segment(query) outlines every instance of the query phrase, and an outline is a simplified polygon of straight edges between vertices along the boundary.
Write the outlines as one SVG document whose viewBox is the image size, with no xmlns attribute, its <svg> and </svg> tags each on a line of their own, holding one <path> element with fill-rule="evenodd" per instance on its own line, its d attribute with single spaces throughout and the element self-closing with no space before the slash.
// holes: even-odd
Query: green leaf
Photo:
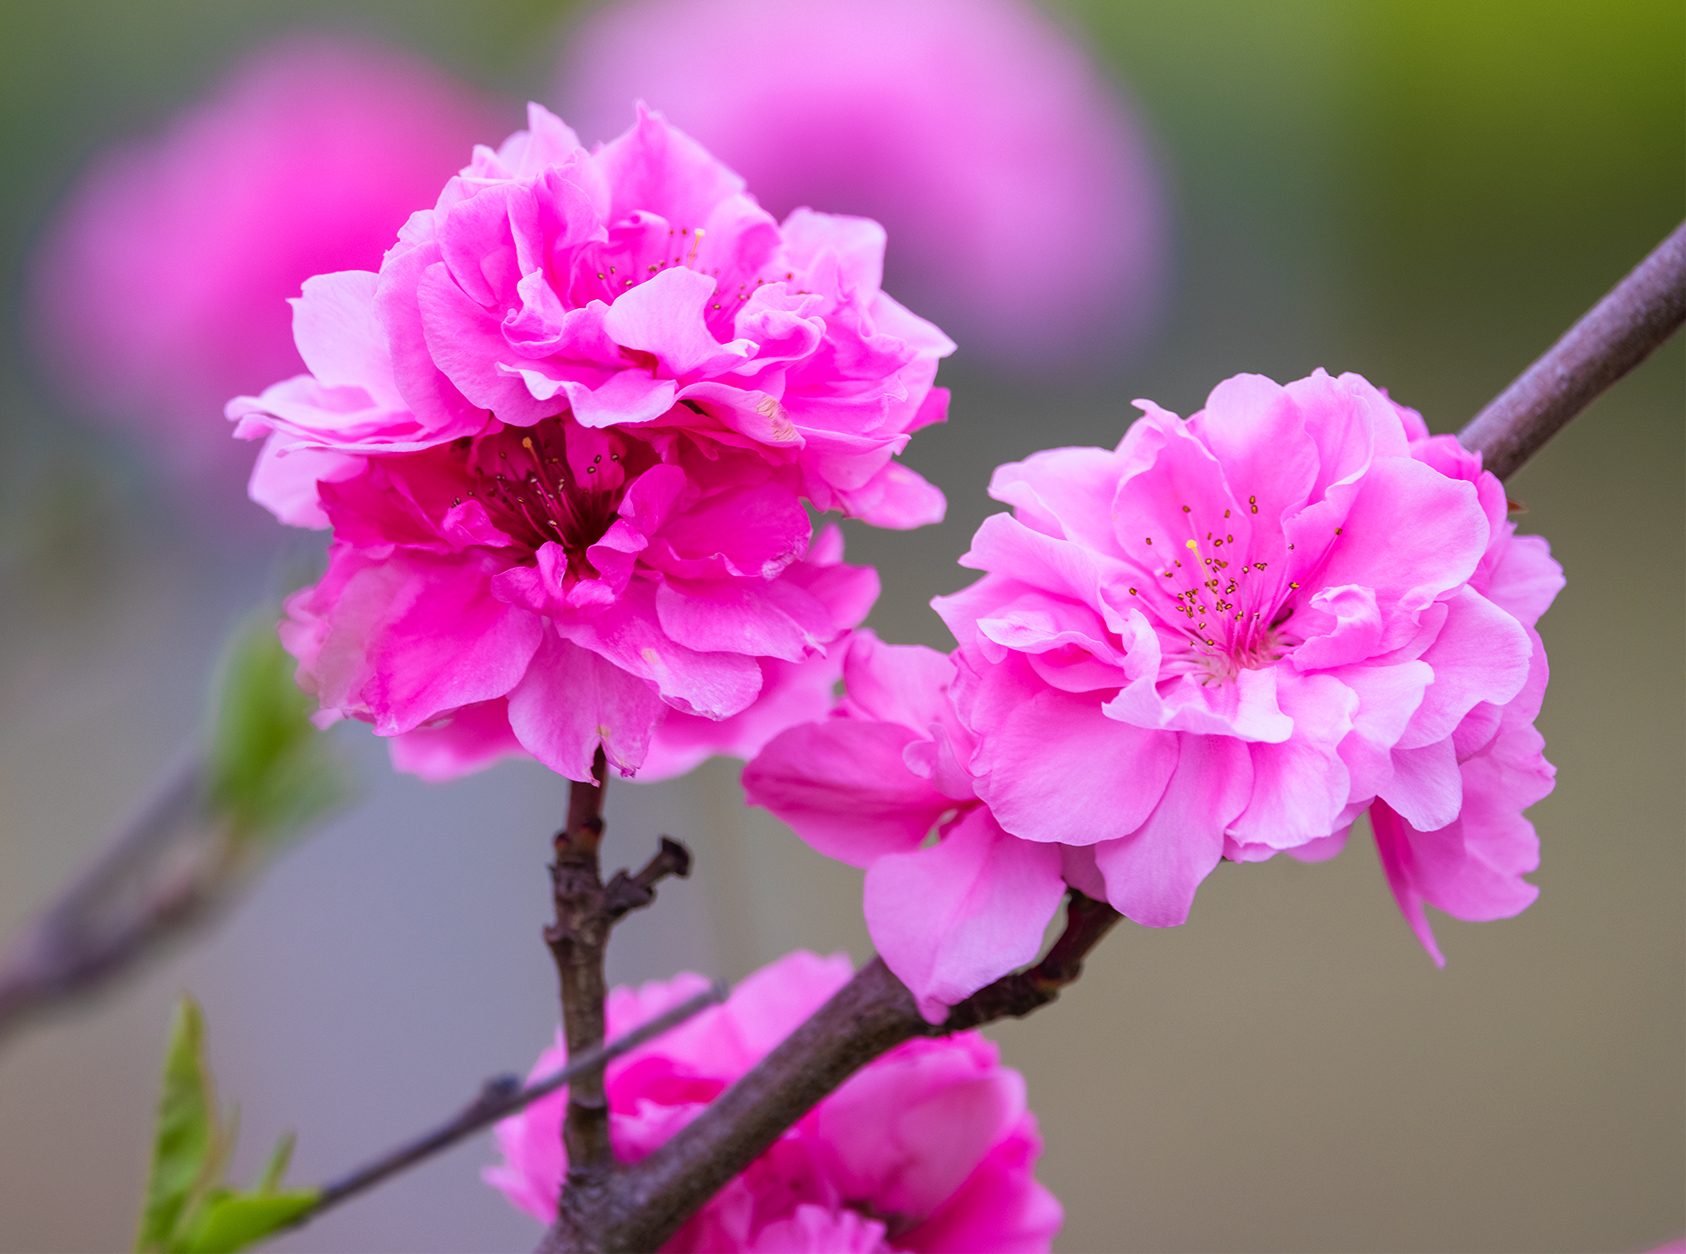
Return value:
<svg viewBox="0 0 1686 1254">
<path fill-rule="evenodd" d="M 271 1194 L 277 1192 L 291 1159 L 295 1143 L 295 1136 L 290 1130 L 280 1137 L 253 1191 L 257 1194 Z"/>
<path fill-rule="evenodd" d="M 319 1189 L 307 1188 L 246 1194 L 224 1191 L 209 1199 L 172 1248 L 172 1254 L 227 1254 L 244 1248 L 284 1228 L 315 1207 L 320 1197 Z"/>
<path fill-rule="evenodd" d="M 296 664 L 280 645 L 272 612 L 251 617 L 231 637 L 225 651 L 206 764 L 207 799 L 213 813 L 228 822 L 231 833 L 238 838 L 275 839 L 300 830 L 342 802 L 350 792 L 345 773 L 332 754 L 321 732 L 309 721 L 315 702 L 298 688 L 293 677 Z"/>
<path fill-rule="evenodd" d="M 183 995 L 176 1009 L 165 1057 L 148 1189 L 135 1242 L 136 1251 L 162 1251 L 169 1248 L 173 1234 L 192 1196 L 219 1175 L 224 1146 L 217 1118 L 213 1083 L 204 1058 L 204 1025 L 202 1012 L 191 996 Z"/>
<path fill-rule="evenodd" d="M 177 1009 L 166 1054 L 151 1174 L 135 1247 L 142 1254 L 214 1254 L 241 1249 L 294 1222 L 316 1206 L 321 1192 L 315 1188 L 283 1190 L 280 1186 L 293 1152 L 294 1136 L 289 1132 L 280 1137 L 252 1193 L 241 1193 L 222 1182 L 236 1137 L 237 1115 L 225 1127 L 218 1116 L 213 1077 L 206 1062 L 204 1017 L 195 1000 L 184 994 Z"/>
</svg>

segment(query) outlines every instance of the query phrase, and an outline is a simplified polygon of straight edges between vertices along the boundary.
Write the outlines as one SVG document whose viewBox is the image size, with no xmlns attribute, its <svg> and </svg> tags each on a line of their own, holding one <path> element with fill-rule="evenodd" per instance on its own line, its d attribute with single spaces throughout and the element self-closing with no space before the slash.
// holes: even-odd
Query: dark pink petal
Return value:
<svg viewBox="0 0 1686 1254">
<path fill-rule="evenodd" d="M 765 580 L 774 578 L 805 554 L 812 526 L 805 508 L 792 492 L 776 483 L 718 493 L 667 519 L 652 540 L 645 562 L 674 576 L 693 580 L 746 575 Z"/>
<path fill-rule="evenodd" d="M 660 364 L 661 377 L 677 379 L 692 375 L 709 375 L 731 369 L 753 354 L 754 343 L 741 339 L 722 346 L 705 326 L 703 310 L 715 291 L 715 279 L 684 268 L 665 269 L 617 298 L 605 318 L 604 328 L 616 342 L 626 348 L 651 353 Z"/>
<path fill-rule="evenodd" d="M 609 764 L 625 775 L 633 774 L 643 761 L 652 730 L 668 709 L 650 685 L 596 654 L 548 632 L 523 681 L 509 695 L 508 723 L 523 747 L 545 766 L 571 780 L 591 781 L 594 754 L 601 743 Z"/>
<path fill-rule="evenodd" d="M 858 867 L 868 867 L 885 854 L 918 848 L 939 818 L 955 804 L 903 764 L 903 749 L 920 734 L 893 724 L 840 719 L 795 727 L 774 738 L 744 769 L 742 778 L 747 802 L 767 808 L 820 853 Z"/>
<path fill-rule="evenodd" d="M 1129 919 L 1151 927 L 1177 926 L 1185 922 L 1197 889 L 1222 857 L 1224 831 L 1248 802 L 1252 789 L 1252 764 L 1246 744 L 1226 737 L 1181 735 L 1177 767 L 1153 813 L 1135 833 L 1119 838 L 1094 845 L 1095 863 L 1105 878 L 1107 900 Z"/>
<path fill-rule="evenodd" d="M 1374 591 L 1367 587 L 1343 585 L 1338 587 L 1325 587 L 1309 599 L 1309 611 L 1295 624 L 1309 637 L 1290 654 L 1290 662 L 1298 671 L 1325 670 L 1367 660 L 1379 653 L 1383 626 Z M 1317 620 L 1316 635 L 1300 624 L 1308 620 Z"/>
<path fill-rule="evenodd" d="M 654 684 L 664 700 L 683 712 L 721 719 L 744 709 L 755 698 L 762 681 L 756 660 L 736 653 L 702 653 L 677 644 L 661 629 L 655 605 L 655 590 L 645 580 L 634 580 L 617 603 L 597 616 L 556 625 L 559 635 L 598 653 L 624 671 Z"/>
<path fill-rule="evenodd" d="M 879 857 L 866 871 L 864 906 L 869 933 L 885 962 L 915 995 L 922 1015 L 937 1024 L 947 1018 L 948 1008 L 999 977 L 1035 958 L 1045 930 L 1065 893 L 1058 846 L 1019 840 L 1005 833 L 984 808 L 972 810 L 936 846 Z"/>
<path fill-rule="evenodd" d="M 465 707 L 438 721 L 391 738 L 388 742 L 393 768 L 431 782 L 444 782 L 485 769 L 505 757 L 524 756 L 524 751 L 510 727 L 507 701 L 500 699 Z"/>
<path fill-rule="evenodd" d="M 768 657 L 760 661 L 764 683 L 755 701 L 739 713 L 720 720 L 712 720 L 671 710 L 657 727 L 638 777 L 641 782 L 652 782 L 684 774 L 711 756 L 722 755 L 748 760 L 755 757 L 776 736 L 789 728 L 824 719 L 835 702 L 834 692 L 842 673 L 843 641 L 832 644 L 826 654 L 791 663 Z"/>
<path fill-rule="evenodd" d="M 726 652 L 776 658 L 795 663 L 811 655 L 838 634 L 839 628 L 819 601 L 800 588 L 781 580 L 741 579 L 697 580 L 667 579 L 658 586 L 655 605 L 662 629 L 675 642 L 701 652 Z"/>
<path fill-rule="evenodd" d="M 489 581 L 497 566 L 486 559 L 442 559 L 416 553 L 398 553 L 381 565 L 361 569 L 340 591 L 317 661 L 324 704 L 368 710 L 378 735 L 405 733 L 460 707 L 506 695 L 521 678 L 539 644 L 542 622 L 529 612 L 494 599 Z"/>
</svg>

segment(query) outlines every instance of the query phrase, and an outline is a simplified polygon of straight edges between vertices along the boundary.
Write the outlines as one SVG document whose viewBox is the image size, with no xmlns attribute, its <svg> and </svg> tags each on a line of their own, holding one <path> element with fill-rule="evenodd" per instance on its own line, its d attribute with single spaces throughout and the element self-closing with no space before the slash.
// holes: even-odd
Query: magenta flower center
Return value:
<svg viewBox="0 0 1686 1254">
<path fill-rule="evenodd" d="M 568 554 L 568 572 L 574 579 L 599 577 L 586 554 L 615 521 L 627 482 L 656 461 L 645 445 L 632 446 L 620 435 L 565 427 L 562 418 L 550 418 L 530 428 L 507 428 L 492 436 L 457 443 L 466 450 L 465 469 L 471 484 L 464 496 L 481 501 L 492 523 L 533 554 L 548 541 L 561 544 Z"/>
</svg>

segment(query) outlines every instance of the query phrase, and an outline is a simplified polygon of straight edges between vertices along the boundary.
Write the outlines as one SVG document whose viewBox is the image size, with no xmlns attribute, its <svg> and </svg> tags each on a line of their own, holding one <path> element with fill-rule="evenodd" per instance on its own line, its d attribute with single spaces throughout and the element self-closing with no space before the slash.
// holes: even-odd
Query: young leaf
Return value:
<svg viewBox="0 0 1686 1254">
<path fill-rule="evenodd" d="M 151 1174 L 135 1247 L 140 1254 L 226 1254 L 249 1245 L 291 1223 L 315 1207 L 321 1192 L 313 1188 L 284 1190 L 280 1186 L 292 1154 L 294 1138 L 290 1132 L 280 1137 L 252 1193 L 230 1189 L 222 1180 L 233 1149 L 237 1119 L 224 1128 L 218 1115 L 213 1079 L 206 1061 L 204 1018 L 196 1002 L 185 994 L 178 1005 L 166 1054 Z"/>
<path fill-rule="evenodd" d="M 165 1058 L 149 1182 L 135 1244 L 136 1251 L 165 1251 L 191 1197 L 206 1182 L 207 1168 L 220 1167 L 221 1143 L 212 1081 L 204 1060 L 204 1022 L 199 1006 L 190 996 L 184 995 L 177 1006 Z"/>
<path fill-rule="evenodd" d="M 271 1194 L 277 1192 L 290 1162 L 296 1139 L 294 1134 L 290 1130 L 280 1137 L 253 1191 L 256 1194 Z"/>
<path fill-rule="evenodd" d="M 277 838 L 300 829 L 340 803 L 348 792 L 345 776 L 310 718 L 315 703 L 293 681 L 294 661 L 280 645 L 271 613 L 253 616 L 232 635 L 226 649 L 206 761 L 207 798 L 213 813 L 225 819 L 236 837 Z"/>
<path fill-rule="evenodd" d="M 172 1248 L 171 1254 L 232 1254 L 280 1230 L 313 1208 L 319 1199 L 320 1190 L 313 1188 L 246 1194 L 219 1190 L 196 1215 Z"/>
</svg>

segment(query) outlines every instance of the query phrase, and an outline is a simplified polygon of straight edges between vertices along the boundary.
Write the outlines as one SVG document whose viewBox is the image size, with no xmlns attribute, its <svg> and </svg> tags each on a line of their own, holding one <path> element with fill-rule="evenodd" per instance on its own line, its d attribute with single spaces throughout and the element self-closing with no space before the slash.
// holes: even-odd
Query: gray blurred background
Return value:
<svg viewBox="0 0 1686 1254">
<path fill-rule="evenodd" d="M 1048 1144 L 1040 1175 L 1068 1207 L 1060 1250 L 1640 1250 L 1686 1230 L 1686 867 L 1683 863 L 1683 353 L 1678 339 L 1597 403 L 1509 486 L 1567 570 L 1569 585 L 1542 624 L 1554 675 L 1541 723 L 1559 787 L 1532 812 L 1544 846 L 1540 901 L 1519 919 L 1481 925 L 1434 920 L 1450 965 L 1437 972 L 1399 918 L 1366 839 L 1331 864 L 1220 866 L 1183 929 L 1121 928 L 1057 1007 L 991 1032 L 1026 1077 Z M 887 590 L 871 622 L 887 638 L 948 645 L 926 599 L 968 579 L 952 562 L 992 505 L 982 491 L 991 466 L 1052 444 L 1116 443 L 1139 395 L 1186 414 L 1227 374 L 1357 370 L 1449 431 L 1462 423 L 1679 221 L 1686 206 L 1686 10 L 1664 3 L 1091 3 L 1057 9 L 1134 96 L 1169 179 L 1178 241 L 1174 302 L 1153 345 L 1077 385 L 1017 384 L 958 354 L 943 370 L 956 395 L 950 425 L 920 434 L 907 459 L 950 494 L 949 521 L 906 536 L 851 528 L 851 556 L 879 564 Z M 526 1068 L 555 1027 L 554 976 L 542 944 L 547 836 L 560 817 L 564 786 L 535 766 L 512 764 L 443 788 L 391 775 L 381 745 L 354 729 L 340 741 L 364 783 L 362 804 L 289 853 L 221 923 L 109 995 L 0 1042 L 0 1249 L 99 1250 L 127 1247 L 142 1185 L 157 1068 L 172 999 L 189 988 L 204 1002 L 222 1092 L 242 1105 L 241 1179 L 281 1128 L 298 1128 L 297 1178 L 324 1179 L 449 1113 L 490 1073 Z M 270 558 L 204 536 L 122 443 L 57 411 L 27 364 L 16 302 L 22 257 L 82 160 L 200 94 L 233 57 L 286 29 L 359 30 L 416 51 L 515 102 L 545 92 L 572 10 L 551 0 L 319 3 L 225 0 L 40 4 L 0 3 L 0 282 L 6 302 L 0 377 L 0 934 L 11 934 L 91 852 L 198 725 L 210 663 L 225 632 L 273 583 Z M 734 979 L 796 946 L 868 956 L 857 873 L 822 859 L 739 798 L 735 764 L 714 762 L 686 781 L 610 791 L 610 865 L 642 860 L 660 831 L 689 841 L 700 866 L 616 936 L 610 975 L 629 982 L 692 968 Z M 289 1251 L 530 1249 L 538 1228 L 476 1179 L 491 1147 L 483 1137 L 276 1245 Z"/>
</svg>

